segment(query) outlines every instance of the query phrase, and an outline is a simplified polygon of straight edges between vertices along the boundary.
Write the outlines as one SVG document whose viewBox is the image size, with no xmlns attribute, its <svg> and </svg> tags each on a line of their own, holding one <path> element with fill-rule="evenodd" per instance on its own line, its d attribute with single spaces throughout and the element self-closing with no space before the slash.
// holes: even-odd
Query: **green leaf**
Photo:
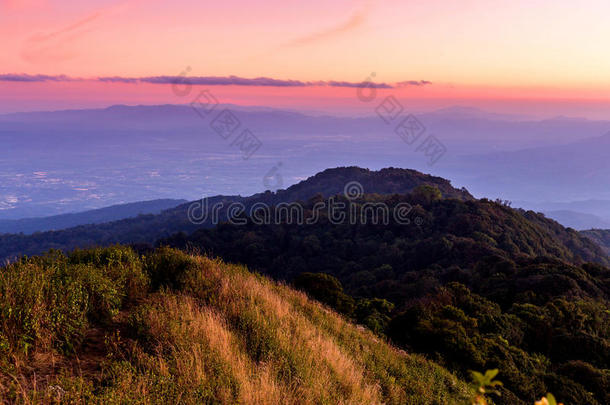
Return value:
<svg viewBox="0 0 610 405">
<path fill-rule="evenodd" d="M 497 369 L 486 370 L 485 376 L 488 380 L 489 381 L 490 381 L 498 374 L 499 370 Z"/>
<path fill-rule="evenodd" d="M 471 371 L 472 377 L 474 381 L 480 385 L 483 385 L 485 379 L 482 373 L 475 371 Z"/>
</svg>

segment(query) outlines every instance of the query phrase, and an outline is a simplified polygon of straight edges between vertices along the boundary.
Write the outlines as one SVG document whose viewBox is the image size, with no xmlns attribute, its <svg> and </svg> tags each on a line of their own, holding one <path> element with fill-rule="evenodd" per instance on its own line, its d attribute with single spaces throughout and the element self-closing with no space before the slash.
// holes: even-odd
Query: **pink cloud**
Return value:
<svg viewBox="0 0 610 405">
<path fill-rule="evenodd" d="M 299 46 L 306 45 L 321 41 L 327 40 L 339 35 L 349 32 L 363 25 L 366 19 L 368 12 L 366 9 L 355 11 L 347 20 L 346 20 L 334 26 L 293 40 L 287 43 L 288 46 Z"/>
<path fill-rule="evenodd" d="M 101 13 L 97 12 L 89 16 L 63 28 L 49 33 L 37 33 L 28 38 L 25 42 L 20 56 L 26 61 L 32 63 L 56 62 L 70 59 L 76 56 L 76 52 L 70 47 L 71 42 L 83 37 L 83 34 L 90 30 L 88 27 L 94 21 L 100 17 Z"/>
</svg>

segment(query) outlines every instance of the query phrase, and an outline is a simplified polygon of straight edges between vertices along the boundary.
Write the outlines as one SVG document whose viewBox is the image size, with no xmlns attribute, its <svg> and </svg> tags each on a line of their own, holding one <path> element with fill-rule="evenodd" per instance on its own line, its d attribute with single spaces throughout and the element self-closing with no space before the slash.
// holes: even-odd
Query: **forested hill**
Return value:
<svg viewBox="0 0 610 405">
<path fill-rule="evenodd" d="M 325 170 L 284 190 L 280 190 L 275 193 L 261 193 L 251 197 L 260 201 L 266 194 L 271 196 L 268 202 L 277 203 L 287 201 L 304 201 L 317 194 L 327 197 L 343 193 L 346 185 L 351 182 L 357 182 L 362 188 L 362 193 L 393 194 L 404 194 L 412 191 L 420 185 L 429 185 L 438 188 L 444 198 L 453 198 L 467 200 L 474 198 L 465 188 L 459 189 L 454 188 L 448 180 L 409 169 L 393 168 L 387 168 L 375 171 L 358 167 L 340 167 Z"/>
<path fill-rule="evenodd" d="M 81 212 L 34 218 L 27 218 L 12 220 L 0 220 L 0 233 L 21 233 L 30 234 L 36 232 L 64 229 L 86 224 L 98 224 L 137 216 L 141 214 L 158 214 L 164 210 L 176 207 L 187 202 L 186 200 L 170 199 L 158 199 L 156 200 L 144 201 L 115 205 L 98 209 L 90 210 Z"/>
<path fill-rule="evenodd" d="M 245 221 L 243 225 L 226 222 L 212 228 L 211 215 L 199 225 L 189 221 L 190 203 L 160 213 L 115 222 L 31 235 L 0 235 L 0 257 L 37 253 L 50 248 L 69 249 L 82 246 L 130 243 L 145 258 L 155 255 L 151 245 L 168 245 L 249 265 L 250 269 L 287 281 L 351 319 L 388 338 L 406 350 L 422 353 L 467 380 L 470 370 L 500 369 L 503 377 L 502 397 L 493 399 L 499 405 L 530 404 L 546 392 L 553 392 L 565 403 L 600 405 L 610 401 L 610 311 L 610 269 L 608 256 L 590 239 L 535 212 L 515 209 L 496 201 L 473 199 L 467 191 L 454 189 L 447 181 L 408 170 L 387 169 L 376 172 L 351 167 L 327 170 L 284 191 L 263 193 L 249 197 L 221 196 L 210 198 L 208 209 L 220 202 L 225 203 L 219 219 L 227 219 L 227 204 L 238 201 L 247 208 L 260 201 L 269 204 L 273 220 L 261 224 L 245 213 L 233 218 Z M 296 200 L 296 209 L 316 221 L 294 222 L 277 215 L 277 203 Z M 334 220 L 329 212 L 314 207 L 331 205 L 331 198 L 357 220 Z M 378 223 L 372 218 L 385 208 L 393 214 Z M 170 277 L 175 270 L 162 261 L 163 277 Z M 343 193 L 350 182 L 359 187 L 354 195 Z"/>
<path fill-rule="evenodd" d="M 339 202 L 350 204 L 356 207 L 359 219 L 364 206 L 373 203 L 384 203 L 391 211 L 404 203 L 413 207 L 409 214 L 409 224 L 397 223 L 391 215 L 387 224 L 364 223 L 332 223 L 325 211 L 315 223 L 300 225 L 286 222 L 257 225 L 248 217 L 244 226 L 225 223 L 210 229 L 200 229 L 189 235 L 182 233 L 160 240 L 158 244 L 169 244 L 183 248 L 200 248 L 206 252 L 267 269 L 274 275 L 289 278 L 309 268 L 338 270 L 334 267 L 341 259 L 351 261 L 343 270 L 351 276 L 360 269 L 370 268 L 372 262 L 364 257 L 372 256 L 380 264 L 389 264 L 407 271 L 431 269 L 466 268 L 472 267 L 486 257 L 496 257 L 506 261 L 528 262 L 534 260 L 551 261 L 579 266 L 588 262 L 609 265 L 610 260 L 595 243 L 572 229 L 565 228 L 556 222 L 532 211 L 517 210 L 487 199 L 462 201 L 431 196 L 417 188 L 413 193 L 392 196 L 364 195 L 361 199 L 348 201 L 345 197 L 339 197 Z M 317 195 L 304 204 L 305 217 L 313 214 L 315 204 L 328 201 Z M 318 253 L 327 256 L 318 262 Z"/>
<path fill-rule="evenodd" d="M 606 253 L 606 254 L 610 255 L 610 230 L 594 229 L 590 229 L 592 230 L 581 231 L 581 234 L 587 237 L 599 245 Z"/>
<path fill-rule="evenodd" d="M 466 378 L 468 370 L 499 368 L 504 376 L 502 397 L 494 399 L 494 403 L 508 405 L 526 404 L 541 393 L 552 391 L 567 404 L 610 404 L 610 323 L 610 271 L 607 258 L 598 246 L 578 233 L 536 213 L 517 210 L 489 200 L 470 200 L 444 199 L 416 188 L 411 194 L 390 196 L 366 195 L 361 199 L 349 201 L 362 214 L 367 203 L 385 203 L 391 209 L 406 203 L 414 207 L 409 214 L 411 224 L 399 223 L 391 216 L 388 224 L 333 222 L 324 214 L 314 223 L 303 225 L 280 223 L 258 225 L 251 221 L 244 225 L 223 224 L 213 229 L 201 229 L 190 235 L 180 234 L 159 242 L 191 251 L 198 251 L 247 265 L 258 272 L 292 282 L 313 296 L 379 333 L 386 335 L 403 348 L 423 353 Z M 309 216 L 323 199 L 316 197 L 307 202 L 305 212 Z"/>
<path fill-rule="evenodd" d="M 391 168 L 373 171 L 356 167 L 345 167 L 326 170 L 284 190 L 257 194 L 249 197 L 233 196 L 215 196 L 207 199 L 208 209 L 223 201 L 223 208 L 220 212 L 220 220 L 226 219 L 226 208 L 233 202 L 241 202 L 247 209 L 260 202 L 273 205 L 281 202 L 306 201 L 314 197 L 340 195 L 344 193 L 346 185 L 353 181 L 362 186 L 360 192 L 385 195 L 413 193 L 418 187 L 429 186 L 440 191 L 439 197 L 447 202 L 454 201 L 457 207 L 439 206 L 438 210 L 467 210 L 458 214 L 452 211 L 440 214 L 463 222 L 454 225 L 470 236 L 473 225 L 481 228 L 477 234 L 478 239 L 483 234 L 501 232 L 491 238 L 505 238 L 490 244 L 502 242 L 507 250 L 516 249 L 525 254 L 554 256 L 570 262 L 590 261 L 607 264 L 607 257 L 599 247 L 583 236 L 535 213 L 516 210 L 506 207 L 499 209 L 497 204 L 478 202 L 465 190 L 453 188 L 449 181 L 412 170 Z M 43 232 L 30 235 L 0 234 L 0 259 L 13 259 L 22 255 L 38 254 L 53 248 L 63 250 L 119 243 L 128 244 L 154 244 L 157 240 L 170 237 L 177 233 L 190 234 L 198 229 L 212 227 L 210 214 L 206 220 L 196 224 L 189 219 L 190 202 L 154 215 L 146 215 L 100 224 L 80 226 L 58 231 Z M 478 209 L 487 206 L 497 207 L 493 209 Z"/>
<path fill-rule="evenodd" d="M 31 255 L 38 254 L 53 248 L 65 250 L 71 250 L 78 247 L 87 247 L 117 243 L 153 243 L 158 239 L 168 237 L 177 232 L 189 233 L 202 226 L 207 227 L 212 226 L 208 221 L 197 225 L 190 221 L 188 215 L 190 202 L 154 215 L 143 215 L 133 218 L 98 224 L 73 227 L 64 230 L 44 232 L 26 236 L 10 234 L 0 235 L 0 259 L 10 259 L 23 255 Z M 468 200 L 473 198 L 466 190 L 453 188 L 449 181 L 441 178 L 406 169 L 389 168 L 376 171 L 355 167 L 343 167 L 328 169 L 294 185 L 285 190 L 261 193 L 249 197 L 235 196 L 218 196 L 207 198 L 210 209 L 215 203 L 224 202 L 224 209 L 232 202 L 240 202 L 249 207 L 258 202 L 269 204 L 306 200 L 317 194 L 328 196 L 344 193 L 345 185 L 350 182 L 358 182 L 362 187 L 362 192 L 383 194 L 406 193 L 421 185 L 429 185 L 438 188 L 444 197 Z"/>
</svg>

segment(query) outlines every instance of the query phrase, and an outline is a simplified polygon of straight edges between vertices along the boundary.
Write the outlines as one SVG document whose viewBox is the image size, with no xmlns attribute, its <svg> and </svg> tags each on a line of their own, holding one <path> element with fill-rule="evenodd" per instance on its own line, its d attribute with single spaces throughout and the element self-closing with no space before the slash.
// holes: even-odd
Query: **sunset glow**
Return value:
<svg viewBox="0 0 610 405">
<path fill-rule="evenodd" d="M 111 83 L 96 83 L 98 77 L 119 77 L 124 78 L 179 75 L 187 66 L 193 76 L 260 78 L 309 82 L 330 81 L 361 82 L 374 73 L 377 82 L 428 81 L 431 85 L 402 87 L 392 90 L 399 98 L 423 100 L 417 107 L 424 108 L 456 103 L 507 108 L 517 99 L 532 107 L 540 99 L 557 107 L 548 113 L 569 113 L 578 100 L 587 105 L 589 116 L 610 116 L 610 53 L 601 51 L 600 44 L 610 37 L 609 15 L 610 3 L 602 0 L 590 0 L 575 4 L 566 0 L 502 1 L 465 0 L 460 2 L 432 1 L 274 1 L 257 4 L 247 1 L 181 1 L 99 0 L 84 2 L 34 0 L 6 0 L 0 2 L 0 74 L 65 76 L 78 81 L 64 82 L 30 82 L 0 81 L 0 111 L 64 108 L 72 106 L 102 106 L 111 103 L 179 103 L 166 85 Z M 217 92 L 229 102 L 260 105 L 272 105 L 357 111 L 353 89 L 315 86 L 299 88 L 216 86 Z"/>
</svg>

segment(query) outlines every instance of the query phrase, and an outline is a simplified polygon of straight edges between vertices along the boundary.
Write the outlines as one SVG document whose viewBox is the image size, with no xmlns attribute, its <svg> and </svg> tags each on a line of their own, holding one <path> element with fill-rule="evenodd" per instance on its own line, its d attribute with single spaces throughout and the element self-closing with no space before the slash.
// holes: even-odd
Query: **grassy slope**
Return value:
<svg viewBox="0 0 610 405">
<path fill-rule="evenodd" d="M 468 388 L 444 369 L 420 357 L 398 351 L 364 328 L 356 326 L 299 292 L 239 267 L 202 257 L 195 257 L 167 249 L 157 251 L 148 257 L 139 257 L 126 248 L 110 248 L 49 257 L 29 259 L 0 269 L 0 402 L 34 402 L 49 403 L 57 399 L 79 403 L 307 403 L 316 404 L 353 403 L 442 404 L 463 402 L 468 395 Z"/>
</svg>

